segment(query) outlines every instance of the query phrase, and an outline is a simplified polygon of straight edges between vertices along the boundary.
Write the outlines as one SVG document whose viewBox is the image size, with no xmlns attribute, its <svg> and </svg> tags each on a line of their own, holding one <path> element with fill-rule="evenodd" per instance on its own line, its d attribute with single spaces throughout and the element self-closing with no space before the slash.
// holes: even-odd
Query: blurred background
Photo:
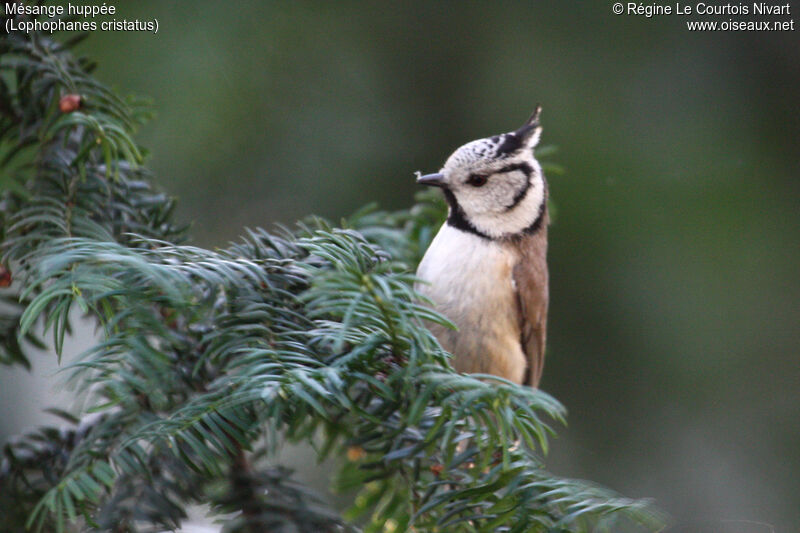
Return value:
<svg viewBox="0 0 800 533">
<path fill-rule="evenodd" d="M 157 118 L 142 129 L 139 139 L 151 151 L 150 164 L 162 188 L 180 198 L 180 219 L 193 222 L 193 244 L 224 247 L 247 227 L 290 223 L 312 213 L 338 220 L 370 201 L 395 210 L 413 204 L 414 171 L 435 172 L 453 149 L 469 140 L 517 128 L 539 101 L 543 106 L 544 143 L 559 147 L 553 159 L 566 172 L 548 177 L 556 214 L 550 233 L 551 305 L 547 361 L 542 388 L 563 402 L 571 412 L 547 460 L 550 470 L 566 476 L 587 478 L 634 497 L 651 497 L 674 518 L 670 532 L 780 532 L 800 529 L 800 81 L 800 32 L 688 32 L 685 20 L 757 20 L 753 17 L 614 16 L 610 2 L 491 2 L 304 3 L 143 0 L 117 4 L 116 19 L 158 19 L 159 33 L 95 32 L 80 48 L 99 62 L 98 77 L 121 92 L 153 97 Z M 0 375 L 0 443 L 41 421 L 34 414 L 66 397 L 54 375 L 54 356 L 43 357 L 32 373 L 5 368 Z M 800 5 L 793 2 L 790 15 L 771 20 L 800 20 Z M 316 472 L 324 489 L 325 467 Z"/>
</svg>

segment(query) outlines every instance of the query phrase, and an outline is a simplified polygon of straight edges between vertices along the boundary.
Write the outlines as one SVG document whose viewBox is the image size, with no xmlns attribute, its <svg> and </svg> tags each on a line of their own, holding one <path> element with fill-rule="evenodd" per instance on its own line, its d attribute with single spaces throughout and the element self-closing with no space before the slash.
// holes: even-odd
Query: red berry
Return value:
<svg viewBox="0 0 800 533">
<path fill-rule="evenodd" d="M 12 279 L 11 273 L 9 269 L 3 265 L 0 265 L 0 287 L 10 287 Z"/>
<path fill-rule="evenodd" d="M 59 108 L 62 113 L 69 113 L 75 111 L 80 108 L 82 101 L 81 96 L 76 94 L 67 94 L 62 96 L 59 102 Z"/>
</svg>

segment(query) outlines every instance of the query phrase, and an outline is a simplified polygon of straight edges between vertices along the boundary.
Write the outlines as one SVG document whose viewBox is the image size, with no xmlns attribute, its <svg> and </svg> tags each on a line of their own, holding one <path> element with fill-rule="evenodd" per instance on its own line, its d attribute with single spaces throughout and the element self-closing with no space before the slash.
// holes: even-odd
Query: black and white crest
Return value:
<svg viewBox="0 0 800 533">
<path fill-rule="evenodd" d="M 534 147 L 538 144 L 539 138 L 541 134 L 541 128 L 539 119 L 541 112 L 541 106 L 537 106 L 535 110 L 526 122 L 516 131 L 491 138 L 496 139 L 497 145 L 495 152 L 495 157 L 507 157 L 512 155 L 527 145 Z"/>
</svg>

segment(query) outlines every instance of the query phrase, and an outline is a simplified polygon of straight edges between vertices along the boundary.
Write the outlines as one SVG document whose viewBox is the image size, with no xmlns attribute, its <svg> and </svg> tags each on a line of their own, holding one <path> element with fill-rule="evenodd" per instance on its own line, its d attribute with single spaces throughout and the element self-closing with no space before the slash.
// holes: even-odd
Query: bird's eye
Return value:
<svg viewBox="0 0 800 533">
<path fill-rule="evenodd" d="M 475 187 L 480 187 L 486 184 L 489 177 L 485 175 L 471 174 L 467 180 L 467 183 Z"/>
</svg>

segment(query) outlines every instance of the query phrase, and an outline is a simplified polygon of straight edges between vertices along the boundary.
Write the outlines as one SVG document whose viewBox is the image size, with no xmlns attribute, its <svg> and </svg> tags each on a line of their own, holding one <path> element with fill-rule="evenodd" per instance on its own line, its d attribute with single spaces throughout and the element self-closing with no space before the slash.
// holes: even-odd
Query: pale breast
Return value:
<svg viewBox="0 0 800 533">
<path fill-rule="evenodd" d="M 417 276 L 428 283 L 419 283 L 417 289 L 433 301 L 436 309 L 457 325 L 457 332 L 433 324 L 430 328 L 444 348 L 455 355 L 454 365 L 458 371 L 469 372 L 492 373 L 520 382 L 525 371 L 526 361 L 520 346 L 520 333 L 515 292 L 512 277 L 513 268 L 518 259 L 517 252 L 507 244 L 488 240 L 445 224 L 434 239 L 421 262 L 417 272 Z"/>
</svg>

